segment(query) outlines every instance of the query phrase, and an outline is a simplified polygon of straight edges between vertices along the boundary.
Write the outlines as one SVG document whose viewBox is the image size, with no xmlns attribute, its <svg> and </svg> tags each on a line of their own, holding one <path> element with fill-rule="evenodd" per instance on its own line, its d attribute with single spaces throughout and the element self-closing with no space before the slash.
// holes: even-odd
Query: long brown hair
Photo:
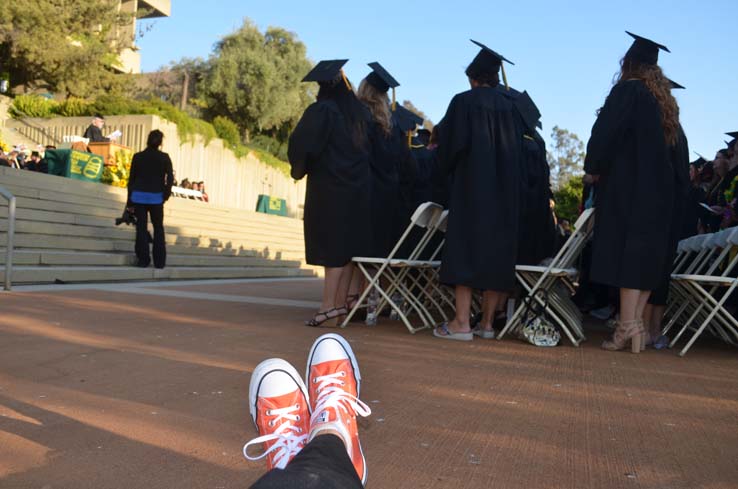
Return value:
<svg viewBox="0 0 738 489">
<path fill-rule="evenodd" d="M 360 84 L 357 94 L 358 99 L 367 106 L 374 119 L 379 125 L 383 133 L 387 136 L 390 134 L 392 125 L 389 98 L 387 94 L 379 91 L 364 79 Z"/>
<path fill-rule="evenodd" d="M 644 83 L 649 91 L 655 98 L 660 108 L 662 125 L 666 142 L 670 145 L 674 145 L 677 141 L 679 129 L 679 107 L 671 92 L 672 85 L 659 66 L 646 64 L 624 57 L 621 61 L 621 70 L 615 82 L 620 82 L 632 79 L 639 79 Z"/>
<path fill-rule="evenodd" d="M 365 122 L 365 117 L 366 110 L 357 97 L 345 82 L 340 79 L 329 82 L 323 82 L 319 84 L 320 88 L 317 96 L 317 100 L 334 100 L 346 123 L 354 145 L 357 149 L 365 149 L 367 142 L 367 130 Z"/>
</svg>

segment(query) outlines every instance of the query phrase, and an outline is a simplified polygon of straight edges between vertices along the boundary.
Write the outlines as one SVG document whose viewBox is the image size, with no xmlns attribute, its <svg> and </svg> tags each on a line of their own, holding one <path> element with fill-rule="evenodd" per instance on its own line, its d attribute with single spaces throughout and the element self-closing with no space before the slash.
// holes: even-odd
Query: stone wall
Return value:
<svg viewBox="0 0 738 489">
<path fill-rule="evenodd" d="M 106 116 L 105 134 L 119 129 L 123 134 L 120 143 L 139 151 L 144 148 L 148 133 L 155 128 L 161 130 L 165 134 L 163 150 L 171 155 L 178 182 L 187 177 L 191 181 L 204 181 L 212 204 L 254 211 L 259 193 L 286 199 L 290 217 L 301 217 L 305 194 L 305 179 L 297 183 L 279 170 L 265 164 L 251 154 L 244 158 L 237 158 L 230 149 L 225 148 L 222 140 L 214 139 L 207 143 L 198 134 L 188 142 L 181 141 L 175 124 L 153 115 Z M 7 127 L 38 143 L 57 145 L 68 135 L 82 135 L 90 122 L 90 117 L 70 117 L 66 118 L 11 120 L 4 121 Z"/>
</svg>

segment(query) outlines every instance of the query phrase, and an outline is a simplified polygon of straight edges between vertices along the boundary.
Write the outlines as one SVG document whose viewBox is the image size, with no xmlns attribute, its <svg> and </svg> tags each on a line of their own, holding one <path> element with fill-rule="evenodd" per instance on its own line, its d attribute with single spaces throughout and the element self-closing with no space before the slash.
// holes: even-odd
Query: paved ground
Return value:
<svg viewBox="0 0 738 489">
<path fill-rule="evenodd" d="M 256 434 L 248 418 L 247 389 L 250 372 L 261 359 L 281 355 L 303 371 L 309 345 L 323 331 L 302 326 L 320 296 L 320 281 L 299 281 L 166 285 L 43 288 L 0 294 L 0 488 L 77 489 L 96 488 L 247 488 L 263 471 L 262 465 L 246 461 L 241 454 L 242 444 Z M 738 487 L 738 356 L 735 350 L 701 340 L 683 360 L 671 352 L 609 353 L 597 349 L 603 334 L 595 331 L 581 348 L 537 349 L 513 340 L 460 343 L 439 341 L 426 332 L 411 337 L 400 324 L 385 321 L 375 328 L 355 326 L 343 331 L 358 355 L 364 378 L 362 396 L 375 413 L 359 423 L 369 467 L 369 488 L 680 488 L 733 489 Z"/>
</svg>

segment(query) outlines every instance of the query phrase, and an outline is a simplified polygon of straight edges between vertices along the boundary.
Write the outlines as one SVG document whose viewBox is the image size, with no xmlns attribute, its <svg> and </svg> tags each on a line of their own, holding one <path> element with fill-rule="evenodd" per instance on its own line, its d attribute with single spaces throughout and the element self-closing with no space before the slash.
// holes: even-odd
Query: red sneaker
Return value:
<svg viewBox="0 0 738 489">
<path fill-rule="evenodd" d="M 248 442 L 243 448 L 244 456 L 250 460 L 258 460 L 267 456 L 267 469 L 278 468 L 283 469 L 306 444 L 309 432 L 310 420 L 308 394 L 306 387 L 296 370 L 287 362 L 281 359 L 269 359 L 260 363 L 252 373 L 249 389 L 249 403 L 250 413 L 260 436 Z M 246 452 L 250 446 L 263 443 L 264 453 L 254 458 Z"/>
<path fill-rule="evenodd" d="M 307 363 L 306 379 L 309 387 L 311 411 L 310 439 L 328 430 L 340 433 L 358 475 L 365 485 L 367 477 L 367 470 L 364 456 L 360 445 L 356 415 L 365 417 L 371 414 L 370 408 L 358 399 L 361 379 L 357 361 L 348 342 L 339 335 L 330 333 L 319 337 L 312 346 Z"/>
</svg>

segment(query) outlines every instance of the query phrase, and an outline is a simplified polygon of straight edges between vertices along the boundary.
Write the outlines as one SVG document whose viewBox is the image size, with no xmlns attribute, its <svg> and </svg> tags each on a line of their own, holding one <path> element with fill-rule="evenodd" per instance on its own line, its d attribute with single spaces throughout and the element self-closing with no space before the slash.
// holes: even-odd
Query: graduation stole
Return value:
<svg viewBox="0 0 738 489">
<path fill-rule="evenodd" d="M 730 203 L 733 201 L 736 195 L 736 187 L 738 184 L 738 176 L 735 176 L 728 187 L 724 192 L 724 197 L 727 205 L 731 205 Z"/>
</svg>

